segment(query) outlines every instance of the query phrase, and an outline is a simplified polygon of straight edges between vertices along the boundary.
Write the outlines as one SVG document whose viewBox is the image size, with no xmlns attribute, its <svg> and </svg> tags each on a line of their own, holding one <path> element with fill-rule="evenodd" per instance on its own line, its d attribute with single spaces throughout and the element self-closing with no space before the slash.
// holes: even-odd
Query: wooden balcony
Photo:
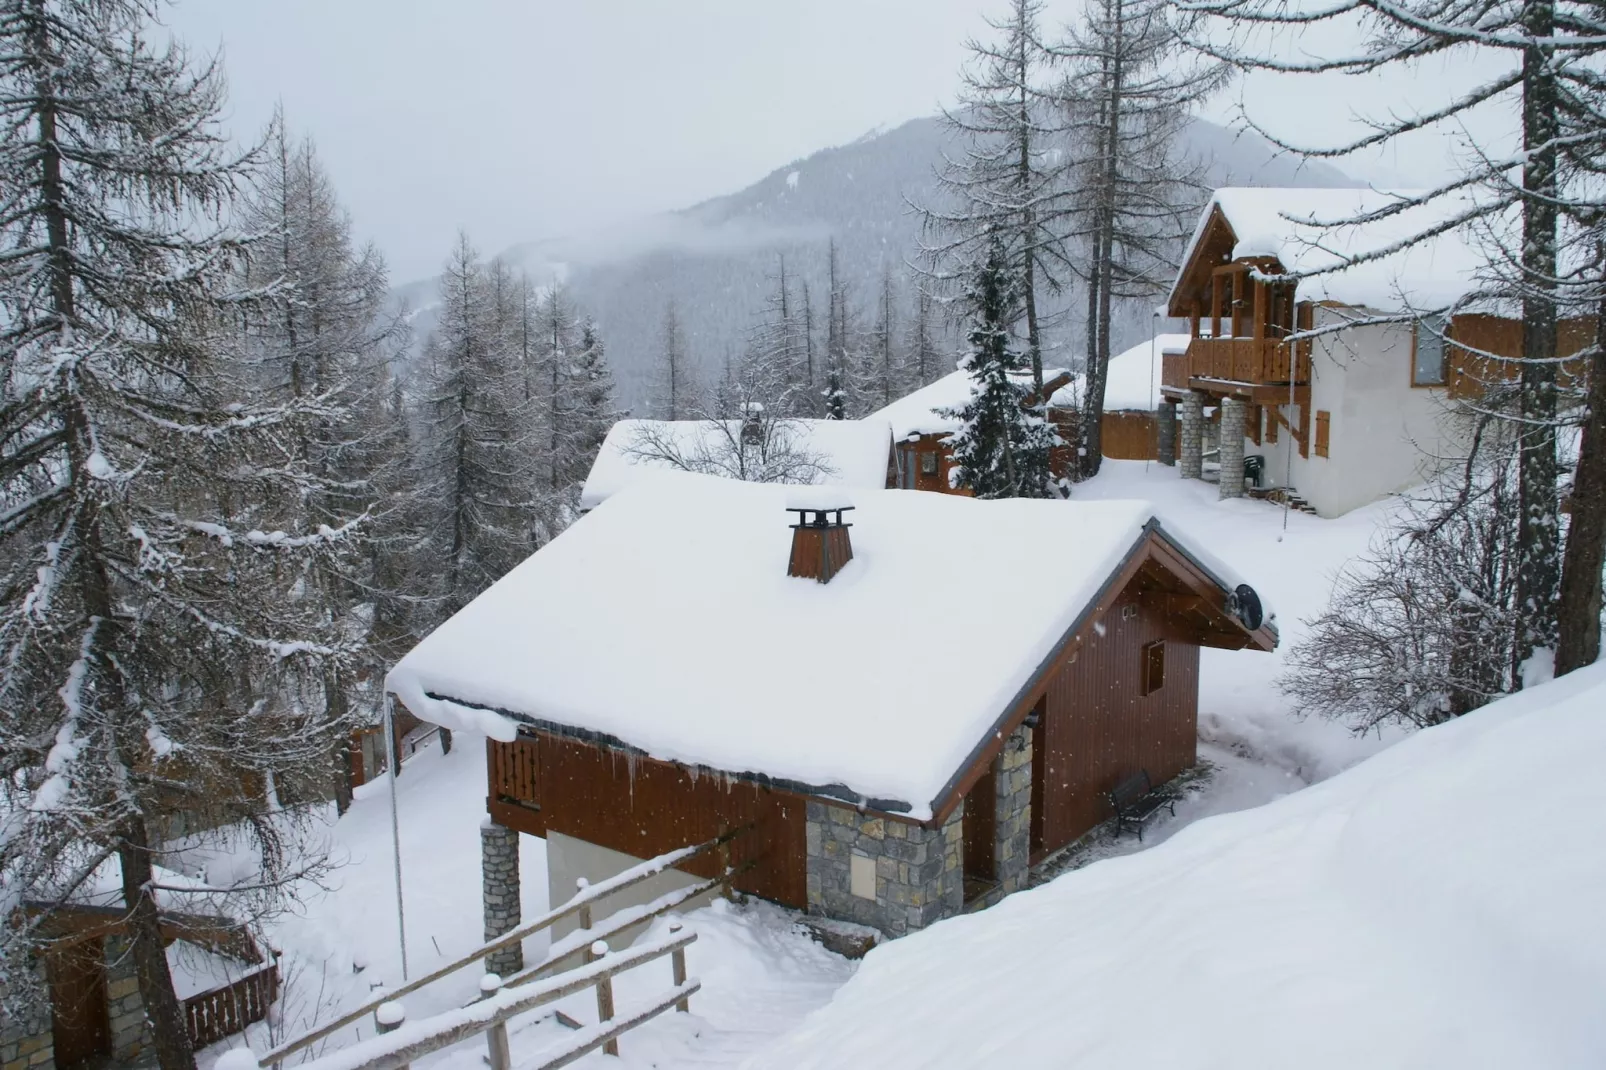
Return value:
<svg viewBox="0 0 1606 1070">
<path fill-rule="evenodd" d="M 1189 389 L 1196 378 L 1251 387 L 1272 385 L 1307 384 L 1310 379 L 1309 342 L 1289 343 L 1275 339 L 1260 339 L 1249 337 L 1193 338 L 1184 354 L 1165 354 L 1162 365 L 1162 384 L 1177 389 Z M 1295 356 L 1292 350 L 1297 350 L 1297 372 Z"/>
</svg>

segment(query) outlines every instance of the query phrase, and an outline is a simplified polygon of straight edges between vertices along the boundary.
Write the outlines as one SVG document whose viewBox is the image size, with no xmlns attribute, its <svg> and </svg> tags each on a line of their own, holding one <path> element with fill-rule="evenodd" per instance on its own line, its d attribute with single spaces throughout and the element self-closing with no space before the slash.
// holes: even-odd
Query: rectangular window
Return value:
<svg viewBox="0 0 1606 1070">
<path fill-rule="evenodd" d="M 1165 662 L 1165 644 L 1163 640 L 1150 643 L 1143 647 L 1142 674 L 1142 694 L 1146 696 L 1158 691 L 1164 686 Z"/>
<path fill-rule="evenodd" d="M 1315 414 L 1315 436 L 1314 451 L 1317 457 L 1329 458 L 1330 434 L 1330 413 L 1325 410 L 1318 410 Z"/>
<path fill-rule="evenodd" d="M 1437 386 L 1446 384 L 1445 335 L 1449 326 L 1444 316 L 1428 316 L 1415 325 L 1412 370 L 1412 386 Z"/>
<path fill-rule="evenodd" d="M 876 864 L 874 858 L 854 851 L 850 856 L 850 891 L 853 896 L 872 900 L 876 899 Z"/>
<path fill-rule="evenodd" d="M 925 451 L 920 454 L 920 471 L 923 476 L 936 477 L 938 470 L 938 459 L 936 451 Z"/>
</svg>

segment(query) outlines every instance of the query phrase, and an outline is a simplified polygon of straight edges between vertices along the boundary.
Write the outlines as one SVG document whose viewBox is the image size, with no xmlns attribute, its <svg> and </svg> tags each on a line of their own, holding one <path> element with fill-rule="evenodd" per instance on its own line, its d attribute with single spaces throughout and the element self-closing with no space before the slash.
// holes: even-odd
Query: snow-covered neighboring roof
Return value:
<svg viewBox="0 0 1606 1070">
<path fill-rule="evenodd" d="M 787 420 L 777 425 L 775 433 L 787 437 L 791 449 L 818 457 L 825 469 L 813 482 L 853 488 L 878 488 L 886 486 L 892 436 L 885 422 L 873 419 L 838 421 L 805 419 Z M 632 448 L 644 430 L 650 429 L 674 442 L 680 454 L 689 458 L 705 452 L 717 458 L 728 452 L 732 437 L 711 420 L 659 421 L 630 419 L 617 422 L 607 434 L 582 490 L 580 509 L 592 509 L 647 473 L 671 467 L 665 463 L 632 455 Z M 736 431 L 736 421 L 726 425 Z"/>
<path fill-rule="evenodd" d="M 961 369 L 942 377 L 871 414 L 868 419 L 885 421 L 890 425 L 893 439 L 898 442 L 915 435 L 952 433 L 959 428 L 960 421 L 954 417 L 942 415 L 943 411 L 959 408 L 968 402 L 971 392 L 971 380 L 967 372 Z M 1045 382 L 1061 374 L 1061 370 L 1044 368 Z M 1030 376 L 1021 376 L 1021 381 L 1028 381 Z"/>
<path fill-rule="evenodd" d="M 1606 866 L 1599 821 L 1606 804 L 1606 781 L 1591 775 L 1556 775 L 1585 755 L 1606 753 L 1606 662 L 1515 695 L 1452 722 L 1416 734 L 1337 776 L 1261 807 L 1202 820 L 1150 849 L 1093 863 L 979 913 L 957 917 L 875 949 L 827 1005 L 744 1065 L 756 1070 L 885 1066 L 1073 1066 L 1085 1070 L 1149 1065 L 1269 1070 L 1295 1063 L 1307 1070 L 1504 1067 L 1546 1070 L 1600 1065 L 1606 1046 L 1606 931 L 1598 907 Z"/>
<path fill-rule="evenodd" d="M 791 540 L 788 487 L 664 472 L 608 499 L 428 636 L 390 671 L 386 685 L 419 718 L 511 739 L 516 725 L 494 711 L 609 736 L 658 758 L 735 774 L 752 773 L 873 800 L 902 802 L 913 818 L 928 819 L 944 787 L 1144 536 L 1155 510 L 1146 501 L 980 501 L 960 496 L 882 489 L 853 492 L 852 560 L 827 585 L 787 576 Z"/>
<path fill-rule="evenodd" d="M 1167 354 L 1179 354 L 1185 352 L 1191 339 L 1187 334 L 1161 334 L 1150 340 L 1142 342 L 1111 358 L 1108 366 L 1104 406 L 1105 411 L 1152 411 L 1160 399 L 1159 391 L 1162 380 L 1162 357 Z M 1078 407 L 1080 403 L 1084 388 L 1080 377 L 1053 394 L 1050 404 L 1055 407 Z"/>
<path fill-rule="evenodd" d="M 1214 208 L 1219 208 L 1237 239 L 1231 258 L 1274 256 L 1287 272 L 1298 274 L 1326 271 L 1351 260 L 1377 254 L 1434 227 L 1466 210 L 1469 202 L 1457 196 L 1444 196 L 1379 221 L 1362 224 L 1327 225 L 1381 209 L 1403 198 L 1421 195 L 1419 190 L 1388 191 L 1364 188 L 1226 188 L 1217 189 L 1203 211 L 1182 261 L 1185 271 Z M 1476 277 L 1489 258 L 1474 236 L 1461 229 L 1438 235 L 1409 248 L 1299 281 L 1300 300 L 1329 301 L 1381 310 L 1445 308 L 1477 288 Z"/>
</svg>

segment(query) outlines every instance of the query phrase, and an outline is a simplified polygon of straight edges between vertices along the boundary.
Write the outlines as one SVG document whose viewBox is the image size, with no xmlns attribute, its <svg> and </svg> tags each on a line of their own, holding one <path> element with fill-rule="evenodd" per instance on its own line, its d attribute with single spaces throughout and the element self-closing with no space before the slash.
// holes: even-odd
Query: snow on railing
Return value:
<svg viewBox="0 0 1606 1070">
<path fill-rule="evenodd" d="M 457 960 L 366 1003 L 340 1017 L 259 1056 L 258 1066 L 268 1067 L 374 1012 L 383 1004 L 416 991 L 578 913 L 580 930 L 592 941 L 611 936 L 629 926 L 667 912 L 671 907 L 728 882 L 735 872 L 728 864 L 721 865 L 722 875 L 680 892 L 670 893 L 643 907 L 627 908 L 615 917 L 629 916 L 629 920 L 615 925 L 611 916 L 605 929 L 590 933 L 592 907 L 600 900 L 654 877 L 676 866 L 716 849 L 725 860 L 730 840 L 746 829 L 746 825 L 728 831 L 711 840 L 662 854 L 582 889 L 566 903 L 484 944 Z M 550 954 L 542 964 L 511 979 L 508 987 L 521 986 L 554 967 L 561 960 Z M 587 946 L 577 939 L 578 932 L 559 941 L 553 948 L 562 947 L 564 958 Z M 669 906 L 659 905 L 672 898 L 676 901 Z"/>
<path fill-rule="evenodd" d="M 600 1047 L 617 1056 L 617 1037 L 672 1007 L 682 1012 L 689 1010 L 689 997 L 700 990 L 700 981 L 686 978 L 684 949 L 698 938 L 694 932 L 683 932 L 674 924 L 668 937 L 613 954 L 600 942 L 593 950 L 597 960 L 545 981 L 515 988 L 494 985 L 481 1001 L 410 1023 L 389 998 L 377 1008 L 390 1014 L 381 1022 L 383 1033 L 302 1065 L 304 1070 L 403 1070 L 418 1059 L 479 1035 L 486 1035 L 491 1070 L 510 1070 L 511 1059 L 506 1026 L 510 1018 L 591 988 L 597 989 L 599 1023 L 581 1029 L 547 1051 L 539 1053 L 532 1070 L 555 1070 Z M 616 1016 L 613 1004 L 612 979 L 621 973 L 666 956 L 672 956 L 674 987 L 649 1002 Z"/>
</svg>

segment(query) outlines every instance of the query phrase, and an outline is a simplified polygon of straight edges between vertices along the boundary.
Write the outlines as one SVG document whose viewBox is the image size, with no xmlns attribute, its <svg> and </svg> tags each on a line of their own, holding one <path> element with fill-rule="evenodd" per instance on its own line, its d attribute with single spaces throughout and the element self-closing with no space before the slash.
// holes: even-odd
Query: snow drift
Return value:
<svg viewBox="0 0 1606 1070">
<path fill-rule="evenodd" d="M 751 1067 L 1170 1066 L 1245 1068 L 1600 1067 L 1606 1060 L 1606 921 L 1599 906 L 1606 881 L 1606 784 L 1577 758 L 1606 752 L 1606 665 L 1598 665 L 1420 734 L 1320 785 L 1261 808 L 1202 821 L 1151 850 L 1098 863 L 976 915 L 961 917 L 876 949 L 832 1001 L 751 1063 Z"/>
</svg>

